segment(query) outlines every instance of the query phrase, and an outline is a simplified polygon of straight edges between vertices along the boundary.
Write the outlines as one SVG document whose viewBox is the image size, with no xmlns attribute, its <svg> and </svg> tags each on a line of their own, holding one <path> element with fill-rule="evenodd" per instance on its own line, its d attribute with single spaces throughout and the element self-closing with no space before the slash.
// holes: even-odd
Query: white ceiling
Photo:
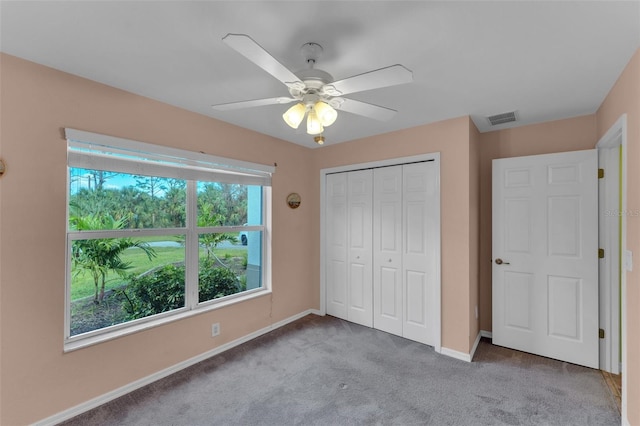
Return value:
<svg viewBox="0 0 640 426">
<path fill-rule="evenodd" d="M 289 95 L 285 86 L 220 41 L 228 33 L 246 33 L 293 72 L 306 67 L 299 49 L 305 42 L 317 42 L 325 49 L 316 67 L 331 73 L 336 80 L 398 63 L 413 71 L 414 83 L 352 94 L 347 97 L 398 110 L 397 116 L 384 123 L 343 112 L 325 134 L 327 145 L 470 114 L 481 132 L 512 126 L 490 126 L 485 116 L 516 110 L 521 125 L 594 113 L 640 44 L 640 1 L 487 2 L 366 1 L 235 1 L 42 1 L 1 1 L 0 6 L 0 47 L 1 51 L 282 139 L 314 148 L 313 137 L 288 127 L 280 117 L 288 105 L 265 106 L 240 111 L 214 112 L 212 104 Z"/>
</svg>

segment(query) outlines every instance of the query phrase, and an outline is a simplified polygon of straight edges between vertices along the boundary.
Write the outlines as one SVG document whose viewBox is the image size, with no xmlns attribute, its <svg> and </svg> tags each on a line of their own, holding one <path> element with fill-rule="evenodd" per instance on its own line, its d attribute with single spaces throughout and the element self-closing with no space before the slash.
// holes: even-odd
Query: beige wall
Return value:
<svg viewBox="0 0 640 426">
<path fill-rule="evenodd" d="M 637 185 L 640 169 L 640 55 L 638 51 L 597 114 L 479 135 L 468 116 L 314 150 L 292 144 L 5 55 L 0 55 L 0 157 L 7 163 L 8 173 L 0 179 L 0 346 L 0 424 L 22 424 L 39 420 L 173 365 L 307 309 L 319 308 L 320 170 L 324 168 L 434 152 L 441 152 L 442 272 L 442 346 L 468 354 L 479 329 L 491 331 L 491 159 L 593 148 L 599 137 L 626 111 L 629 119 L 628 209 L 640 209 L 640 190 Z M 67 354 L 62 353 L 64 305 L 64 263 L 66 176 L 65 142 L 60 131 L 63 126 L 266 164 L 279 164 L 273 180 L 273 294 L 236 306 L 231 306 Z M 629 293 L 627 299 L 628 325 L 629 421 L 640 425 L 640 370 L 634 360 L 640 359 L 640 296 L 638 272 L 628 274 Z M 628 248 L 640 254 L 640 224 L 629 218 Z M 302 195 L 301 207 L 293 211 L 284 205 L 286 194 L 296 191 Z M 214 340 L 209 335 L 211 322 L 221 322 L 223 334 Z M 479 304 L 480 320 L 475 320 L 475 304 Z"/>
<path fill-rule="evenodd" d="M 0 367 L 2 411 L 0 425 L 26 424 L 47 417 L 212 349 L 219 345 L 263 328 L 275 322 L 317 306 L 317 287 L 312 286 L 316 276 L 312 215 L 313 203 L 306 203 L 317 176 L 309 171 L 312 150 L 269 137 L 3 54 L 0 65 L 1 78 L 0 156 L 6 162 L 8 171 L 0 180 L 0 230 L 1 334 L 2 362 Z M 63 355 L 63 338 L 65 263 L 66 143 L 60 131 L 68 127 L 260 163 L 278 165 L 273 181 L 273 295 L 261 297 L 239 305 L 226 307 Z M 301 193 L 304 201 L 298 210 L 289 209 L 284 202 L 286 194 L 293 191 Z M 214 339 L 209 336 L 213 322 L 221 322 L 222 335 Z"/>
<path fill-rule="evenodd" d="M 480 135 L 480 250 L 480 330 L 492 331 L 491 290 L 492 286 L 491 277 L 491 236 L 492 231 L 491 214 L 491 182 L 492 178 L 491 163 L 493 159 L 581 150 L 594 148 L 597 142 L 596 129 L 596 118 L 594 114 L 580 117 L 543 123 L 504 130 L 484 133 Z"/>
<path fill-rule="evenodd" d="M 442 249 L 441 255 L 442 273 L 442 346 L 451 349 L 468 354 L 476 335 L 470 336 L 470 312 L 474 309 L 469 307 L 470 294 L 471 290 L 470 279 L 472 272 L 470 231 L 474 214 L 470 205 L 471 198 L 470 182 L 478 179 L 471 175 L 469 137 L 470 127 L 474 127 L 468 117 L 463 117 L 327 147 L 315 151 L 315 163 L 314 174 L 319 177 L 320 169 L 435 152 L 441 152 L 441 217 Z M 316 220 L 314 233 L 319 239 L 319 220 Z M 319 276 L 314 283 L 319 289 Z M 316 271 L 319 271 L 319 257 L 317 263 Z"/>
<path fill-rule="evenodd" d="M 640 144 L 640 49 L 638 49 L 597 112 L 597 132 L 598 138 L 602 137 L 606 132 L 618 119 L 623 114 L 627 114 L 627 209 L 632 212 L 640 211 Z M 640 425 L 640 270 L 637 259 L 633 272 L 628 272 L 626 278 L 627 285 L 626 302 L 626 334 L 622 339 L 626 341 L 628 421 L 632 425 Z M 627 215 L 626 247 L 633 252 L 636 259 L 640 258 L 640 218 L 636 215 Z"/>
</svg>

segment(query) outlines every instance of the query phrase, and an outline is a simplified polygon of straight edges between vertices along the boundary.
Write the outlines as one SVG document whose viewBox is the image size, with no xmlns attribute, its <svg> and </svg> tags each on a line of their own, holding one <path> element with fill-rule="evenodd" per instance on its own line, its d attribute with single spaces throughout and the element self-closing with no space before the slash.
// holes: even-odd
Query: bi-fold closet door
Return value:
<svg viewBox="0 0 640 426">
<path fill-rule="evenodd" d="M 435 305 L 436 266 L 439 241 L 432 232 L 437 225 L 437 196 L 437 168 L 433 162 L 414 163 L 326 175 L 327 230 L 326 241 L 327 313 L 354 322 L 428 344 L 434 344 L 432 313 Z"/>
<path fill-rule="evenodd" d="M 372 244 L 372 170 L 365 170 L 327 175 L 327 260 L 326 265 L 328 282 L 327 291 L 327 313 L 369 327 L 373 327 Z"/>
</svg>

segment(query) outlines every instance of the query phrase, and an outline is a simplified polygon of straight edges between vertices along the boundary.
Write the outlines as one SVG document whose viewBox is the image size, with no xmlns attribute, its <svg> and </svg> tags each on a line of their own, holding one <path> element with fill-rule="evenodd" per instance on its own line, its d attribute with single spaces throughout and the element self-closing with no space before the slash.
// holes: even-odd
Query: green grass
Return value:
<svg viewBox="0 0 640 426">
<path fill-rule="evenodd" d="M 170 241 L 178 241 L 178 239 L 179 235 L 160 235 L 156 236 L 147 236 L 137 237 L 136 239 L 141 241 L 148 242 Z"/>
<path fill-rule="evenodd" d="M 121 257 L 123 261 L 131 263 L 131 268 L 126 271 L 127 274 L 139 275 L 151 269 L 167 264 L 180 262 L 184 261 L 184 247 L 154 247 L 156 256 L 150 261 L 145 253 L 140 248 L 135 248 L 127 249 Z M 76 300 L 94 295 L 95 288 L 93 279 L 90 273 L 86 272 L 74 276 L 72 271 L 71 300 Z M 246 255 L 246 249 L 225 248 L 223 249 L 215 249 L 214 253 L 222 260 L 229 257 L 241 257 Z M 116 273 L 110 272 L 107 276 L 105 290 L 116 288 L 121 286 L 127 281 Z M 166 235 L 155 241 L 167 241 Z M 201 258 L 205 256 L 205 251 L 201 250 Z"/>
<path fill-rule="evenodd" d="M 226 257 L 240 257 L 245 256 L 247 252 L 246 248 L 244 249 L 238 248 L 240 249 L 232 248 L 226 248 L 224 249 L 214 249 L 214 254 L 222 259 Z M 201 250 L 201 254 L 203 254 L 205 250 Z"/>
<path fill-rule="evenodd" d="M 138 275 L 146 271 L 165 264 L 184 261 L 184 248 L 180 247 L 154 247 L 156 255 L 150 262 L 147 256 L 141 249 L 133 248 L 125 250 L 121 258 L 124 262 L 131 263 L 131 268 L 126 271 L 127 274 L 133 274 Z M 76 276 L 72 271 L 71 300 L 75 300 L 93 295 L 95 290 L 93 279 L 90 273 L 86 272 L 82 272 Z M 121 276 L 111 271 L 107 276 L 105 288 L 106 290 L 118 287 L 122 285 L 124 280 Z"/>
</svg>

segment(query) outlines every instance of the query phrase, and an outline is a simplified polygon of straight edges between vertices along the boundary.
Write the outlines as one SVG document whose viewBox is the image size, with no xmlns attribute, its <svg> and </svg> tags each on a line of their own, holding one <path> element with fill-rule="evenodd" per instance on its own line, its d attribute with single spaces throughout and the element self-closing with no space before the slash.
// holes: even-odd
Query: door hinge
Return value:
<svg viewBox="0 0 640 426">
<path fill-rule="evenodd" d="M 600 249 L 602 248 L 598 249 L 598 257 L 602 259 L 603 258 L 605 257 L 605 253 L 604 249 Z"/>
<path fill-rule="evenodd" d="M 605 333 L 604 329 L 600 328 L 599 331 L 599 337 L 600 339 L 604 339 L 605 337 Z"/>
<path fill-rule="evenodd" d="M 598 170 L 598 178 L 600 179 L 604 178 L 604 169 L 600 168 Z"/>
</svg>

